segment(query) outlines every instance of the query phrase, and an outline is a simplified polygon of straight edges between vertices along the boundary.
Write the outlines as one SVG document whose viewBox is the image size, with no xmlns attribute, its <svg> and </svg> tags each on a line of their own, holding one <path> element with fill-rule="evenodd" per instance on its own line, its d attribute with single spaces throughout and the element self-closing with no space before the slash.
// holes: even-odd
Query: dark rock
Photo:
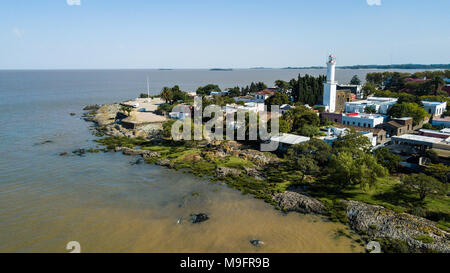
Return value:
<svg viewBox="0 0 450 273">
<path fill-rule="evenodd" d="M 216 172 L 218 177 L 232 176 L 236 176 L 240 175 L 241 171 L 237 169 L 233 168 L 230 168 L 218 166 L 216 168 Z"/>
<path fill-rule="evenodd" d="M 71 116 L 75 116 L 77 114 L 75 113 L 70 113 Z"/>
<path fill-rule="evenodd" d="M 250 242 L 253 246 L 257 246 L 257 247 L 265 245 L 265 243 L 263 241 L 259 240 L 255 239 L 257 240 L 250 240 Z"/>
<path fill-rule="evenodd" d="M 192 223 L 200 223 L 205 221 L 209 219 L 208 215 L 207 215 L 204 213 L 200 213 L 198 214 L 193 214 L 189 215 L 192 217 Z"/>
<path fill-rule="evenodd" d="M 63 152 L 58 155 L 62 156 L 66 156 L 67 154 L 67 152 Z"/>
<path fill-rule="evenodd" d="M 79 156 L 83 156 L 86 152 L 86 150 L 84 149 L 79 149 L 72 151 L 72 153 Z"/>
<path fill-rule="evenodd" d="M 134 149 L 126 147 L 121 147 L 122 153 L 126 155 L 140 155 L 144 157 L 145 158 L 151 158 L 158 157 L 161 155 L 157 152 L 146 150 Z"/>
<path fill-rule="evenodd" d="M 162 159 L 158 161 L 157 160 L 156 164 L 162 166 L 171 166 L 171 161 L 168 159 Z"/>
<path fill-rule="evenodd" d="M 247 175 L 253 177 L 258 180 L 263 180 L 265 179 L 262 173 L 255 168 L 249 167 L 244 167 L 245 170 Z"/>
<path fill-rule="evenodd" d="M 38 143 L 33 144 L 35 145 L 42 145 L 52 143 L 54 142 L 51 140 L 45 140 Z"/>
<path fill-rule="evenodd" d="M 144 162 L 143 158 L 139 158 L 135 161 L 133 161 L 132 160 L 131 165 L 137 165 L 145 163 Z"/>
<path fill-rule="evenodd" d="M 116 116 L 115 117 L 116 120 L 121 120 L 128 117 L 128 116 L 121 112 L 117 112 Z"/>
<path fill-rule="evenodd" d="M 301 193 L 294 190 L 288 190 L 283 193 L 279 193 L 274 195 L 273 199 L 278 202 L 279 206 L 286 211 L 296 211 L 302 213 L 310 213 L 321 214 L 325 212 L 325 208 L 323 204 L 318 200 Z"/>
<path fill-rule="evenodd" d="M 88 111 L 97 110 L 101 107 L 100 106 L 96 104 L 94 105 L 89 105 L 83 108 L 83 110 Z"/>
</svg>

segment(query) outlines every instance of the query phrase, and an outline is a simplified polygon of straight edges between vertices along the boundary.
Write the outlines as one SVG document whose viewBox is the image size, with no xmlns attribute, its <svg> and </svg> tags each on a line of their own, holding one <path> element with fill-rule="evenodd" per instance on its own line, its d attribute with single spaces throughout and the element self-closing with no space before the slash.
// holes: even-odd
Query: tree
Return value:
<svg viewBox="0 0 450 273">
<path fill-rule="evenodd" d="M 327 166 L 331 152 L 331 147 L 327 143 L 322 140 L 313 138 L 310 141 L 294 145 L 289 148 L 286 154 L 288 159 L 292 162 L 295 162 L 295 159 L 301 156 L 309 157 L 316 161 L 319 166 Z"/>
<path fill-rule="evenodd" d="M 350 83 L 350 84 L 355 85 L 360 85 L 361 83 L 361 81 L 357 75 L 354 75 L 351 80 Z"/>
<path fill-rule="evenodd" d="M 275 82 L 275 86 L 279 88 L 281 92 L 288 95 L 291 88 L 292 88 L 289 82 L 288 82 L 281 80 L 276 80 Z"/>
<path fill-rule="evenodd" d="M 271 110 L 271 105 L 280 105 L 287 104 L 289 103 L 289 99 L 287 95 L 283 93 L 279 92 L 276 92 L 275 94 L 266 99 L 264 103 L 268 106 L 267 109 L 267 110 Z"/>
<path fill-rule="evenodd" d="M 422 101 L 420 98 L 420 97 L 410 94 L 406 93 L 397 93 L 399 94 L 397 103 L 405 103 L 403 102 L 410 103 L 415 103 L 420 106 L 422 107 Z"/>
<path fill-rule="evenodd" d="M 448 183 L 450 180 L 450 166 L 447 166 L 441 163 L 437 164 L 430 164 L 425 167 L 425 173 L 437 179 L 443 183 Z"/>
<path fill-rule="evenodd" d="M 435 76 L 430 82 L 433 86 L 434 94 L 436 97 L 438 94 L 438 90 L 439 90 L 441 86 L 445 84 L 444 80 L 440 77 L 439 76 Z"/>
<path fill-rule="evenodd" d="M 301 171 L 302 175 L 301 181 L 304 181 L 305 175 L 312 175 L 316 174 L 320 172 L 320 167 L 327 164 L 331 149 L 328 144 L 321 140 L 317 139 L 311 139 L 309 142 L 293 145 L 289 148 L 286 154 L 286 157 L 288 164 L 292 169 Z"/>
<path fill-rule="evenodd" d="M 377 111 L 374 107 L 370 106 L 366 106 L 368 107 L 365 107 L 364 112 L 366 113 L 373 114 L 377 112 Z"/>
<path fill-rule="evenodd" d="M 357 132 L 353 129 L 351 129 L 348 133 L 344 135 L 339 137 L 336 141 L 333 142 L 333 149 L 335 153 L 338 153 L 343 151 L 347 151 L 351 153 L 357 153 L 360 151 L 367 152 L 370 150 L 371 144 L 369 139 L 365 136 L 358 132 Z"/>
<path fill-rule="evenodd" d="M 306 124 L 305 124 L 296 131 L 299 135 L 304 136 L 311 137 L 315 136 L 320 135 L 320 131 L 319 127 Z"/>
<path fill-rule="evenodd" d="M 314 77 L 307 74 L 304 76 L 298 75 L 298 79 L 292 79 L 289 83 L 292 89 L 291 94 L 293 98 L 294 102 L 300 102 L 298 103 L 313 105 L 321 103 L 321 99 L 323 95 L 323 84 L 326 79 L 324 75 L 318 77 Z"/>
<path fill-rule="evenodd" d="M 196 89 L 196 94 L 201 96 L 210 95 L 212 91 L 219 92 L 221 92 L 220 86 L 212 84 L 208 84 L 208 85 L 201 87 L 203 86 L 198 87 L 197 91 Z"/>
<path fill-rule="evenodd" d="M 442 195 L 446 193 L 446 185 L 440 183 L 437 179 L 422 173 L 414 174 L 403 177 L 402 180 L 404 189 L 408 191 L 419 195 L 419 200 L 422 201 L 428 196 L 433 195 Z"/>
<path fill-rule="evenodd" d="M 265 82 L 257 82 L 255 83 L 253 82 L 249 85 L 251 86 L 247 86 L 243 88 L 242 88 L 241 92 L 244 96 L 248 94 L 248 93 L 252 93 L 261 91 L 268 88 L 267 87 L 264 83 Z"/>
<path fill-rule="evenodd" d="M 376 89 L 374 85 L 370 82 L 366 82 L 362 88 L 363 96 L 366 97 L 367 97 L 375 93 L 376 91 Z"/>
<path fill-rule="evenodd" d="M 425 151 L 424 156 L 430 159 L 432 163 L 436 163 L 439 162 L 439 158 L 438 154 L 433 150 L 429 149 Z"/>
<path fill-rule="evenodd" d="M 379 177 L 383 177 L 387 175 L 387 170 L 382 165 L 378 163 L 375 157 L 370 154 L 359 151 L 356 155 L 349 152 L 342 152 L 337 154 L 333 154 L 330 161 L 329 171 L 330 175 L 329 179 L 331 183 L 336 184 L 339 191 L 352 185 L 373 186 Z"/>
<path fill-rule="evenodd" d="M 164 99 L 166 104 L 171 103 L 171 102 L 173 98 L 173 94 L 171 89 L 167 87 L 164 87 L 161 93 L 161 98 Z"/>
<path fill-rule="evenodd" d="M 230 88 L 227 89 L 228 93 L 227 96 L 232 97 L 236 97 L 241 95 L 241 91 L 239 87 L 237 85 L 236 87 Z"/>
<path fill-rule="evenodd" d="M 400 166 L 400 162 L 402 161 L 401 157 L 397 155 L 391 153 L 387 147 L 383 147 L 378 149 L 377 149 L 375 153 L 375 157 L 377 158 L 377 161 L 392 173 L 397 172 Z"/>
<path fill-rule="evenodd" d="M 297 131 L 301 128 L 306 124 L 312 126 L 318 127 L 320 124 L 320 120 L 317 114 L 313 111 L 303 105 L 299 105 L 294 108 L 289 110 L 284 113 L 281 119 L 285 120 L 288 124 L 290 129 L 289 132 L 293 132 Z"/>
<path fill-rule="evenodd" d="M 303 182 L 305 178 L 306 175 L 313 175 L 317 173 L 320 169 L 316 161 L 309 157 L 303 156 L 301 156 L 297 158 L 296 157 L 295 161 L 297 169 L 301 171 L 302 175 L 301 180 Z"/>
<path fill-rule="evenodd" d="M 414 125 L 416 125 L 420 123 L 428 114 L 425 109 L 419 106 L 418 104 L 414 103 L 397 103 L 390 108 L 389 107 L 387 114 L 393 117 L 399 118 L 402 117 L 412 117 Z"/>
<path fill-rule="evenodd" d="M 121 111 L 127 113 L 127 117 L 128 115 L 129 117 L 132 110 L 132 107 L 123 105 L 121 107 Z"/>
<path fill-rule="evenodd" d="M 279 119 L 279 129 L 281 133 L 289 133 L 290 131 L 290 127 L 289 123 L 285 120 L 283 119 Z"/>
</svg>

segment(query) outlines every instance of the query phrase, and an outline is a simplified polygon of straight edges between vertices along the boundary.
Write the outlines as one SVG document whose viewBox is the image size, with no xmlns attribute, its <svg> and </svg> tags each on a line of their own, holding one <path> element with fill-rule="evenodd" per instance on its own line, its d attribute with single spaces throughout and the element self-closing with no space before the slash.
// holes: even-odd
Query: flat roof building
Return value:
<svg viewBox="0 0 450 273">
<path fill-rule="evenodd" d="M 311 139 L 308 137 L 291 134 L 285 133 L 281 133 L 281 134 L 271 137 L 270 140 L 272 142 L 277 142 L 279 143 L 278 150 L 282 150 L 286 151 L 289 146 L 306 142 L 307 142 Z"/>
<path fill-rule="evenodd" d="M 422 101 L 423 107 L 430 115 L 441 116 L 446 110 L 447 103 L 444 101 L 445 102 L 435 101 Z"/>
<path fill-rule="evenodd" d="M 420 135 L 404 134 L 404 135 L 392 137 L 392 144 L 405 147 L 406 148 L 413 148 L 422 151 L 433 148 L 435 149 L 450 150 L 450 137 L 445 139 L 439 138 Z"/>
<path fill-rule="evenodd" d="M 438 126 L 446 128 L 450 128 L 450 116 L 447 116 L 443 118 L 436 118 L 434 117 L 431 122 L 432 125 L 434 126 Z"/>
<path fill-rule="evenodd" d="M 345 105 L 345 112 L 350 113 L 352 112 L 363 113 L 365 112 L 366 108 L 370 108 L 374 109 L 377 113 L 386 114 L 389 108 L 396 104 L 398 99 L 397 98 L 377 97 L 370 97 L 365 100 L 356 101 L 352 102 L 346 102 Z"/>
<path fill-rule="evenodd" d="M 344 114 L 342 117 L 342 124 L 347 125 L 351 125 L 361 127 L 373 128 L 378 125 L 383 123 L 385 120 L 385 116 L 374 114 L 365 114 L 355 113 L 351 113 L 349 114 Z"/>
</svg>

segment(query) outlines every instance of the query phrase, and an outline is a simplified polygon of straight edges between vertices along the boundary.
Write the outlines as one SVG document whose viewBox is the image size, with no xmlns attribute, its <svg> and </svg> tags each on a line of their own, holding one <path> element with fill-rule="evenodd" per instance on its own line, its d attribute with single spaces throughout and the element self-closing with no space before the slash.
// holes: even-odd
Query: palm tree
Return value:
<svg viewBox="0 0 450 273">
<path fill-rule="evenodd" d="M 161 93 L 161 98 L 163 98 L 165 100 L 166 104 L 171 102 L 173 98 L 173 92 L 169 89 L 171 88 L 165 87 L 164 87 Z"/>
</svg>

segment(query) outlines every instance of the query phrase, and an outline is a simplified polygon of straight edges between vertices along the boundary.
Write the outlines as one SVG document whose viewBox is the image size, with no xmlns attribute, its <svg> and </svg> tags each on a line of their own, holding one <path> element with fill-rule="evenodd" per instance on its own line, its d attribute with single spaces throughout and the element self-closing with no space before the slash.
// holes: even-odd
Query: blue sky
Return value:
<svg viewBox="0 0 450 273">
<path fill-rule="evenodd" d="M 327 53 L 332 52 L 337 56 L 338 65 L 408 63 L 450 63 L 450 15 L 450 0 L 311 0 L 307 1 L 297 0 L 227 0 L 223 1 L 169 0 L 160 1 L 142 0 L 80 0 L 82 5 L 69 5 L 66 1 L 73 2 L 78 0 L 1 0 L 0 5 L 0 69 L 163 68 L 200 68 L 223 67 L 241 68 L 258 66 L 273 67 L 324 65 Z"/>
</svg>

